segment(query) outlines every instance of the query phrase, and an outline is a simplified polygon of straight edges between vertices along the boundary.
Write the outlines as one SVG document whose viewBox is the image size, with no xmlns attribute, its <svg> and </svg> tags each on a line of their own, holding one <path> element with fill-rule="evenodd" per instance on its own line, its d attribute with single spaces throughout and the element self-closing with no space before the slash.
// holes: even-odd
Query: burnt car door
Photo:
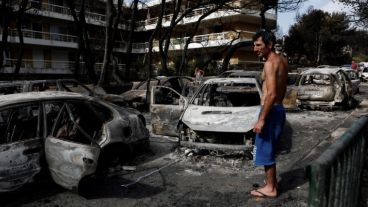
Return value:
<svg viewBox="0 0 368 207">
<path fill-rule="evenodd" d="M 175 90 L 171 88 L 163 86 L 156 86 L 152 88 L 151 95 L 151 106 L 150 104 L 151 112 L 151 120 L 152 130 L 154 134 L 172 136 L 178 136 L 177 127 L 180 117 L 182 113 L 188 104 L 187 98 L 181 95 Z"/>
<path fill-rule="evenodd" d="M 100 153 L 100 148 L 96 142 L 97 137 L 101 136 L 102 123 L 100 120 L 93 116 L 94 112 L 90 110 L 90 106 L 86 103 L 63 102 L 51 102 L 44 105 L 44 110 L 49 123 L 53 124 L 50 135 L 48 135 L 45 141 L 45 154 L 49 169 L 53 179 L 58 184 L 68 189 L 73 190 L 78 189 L 79 181 L 84 177 L 92 174 L 96 171 L 98 158 Z M 55 110 L 57 114 L 55 121 L 50 121 L 50 118 L 55 117 Z"/>
<path fill-rule="evenodd" d="M 349 78 L 346 74 L 346 73 L 341 70 L 341 71 L 338 72 L 339 76 L 339 77 L 344 85 L 345 87 L 345 91 L 350 99 L 351 95 L 352 97 L 353 91 L 351 82 Z"/>
<path fill-rule="evenodd" d="M 41 171 L 41 158 L 43 150 L 42 146 L 41 123 L 41 117 L 39 103 L 31 103 L 26 105 L 13 106 L 6 108 L 0 109 L 0 192 L 12 191 L 33 180 L 34 176 Z"/>
</svg>

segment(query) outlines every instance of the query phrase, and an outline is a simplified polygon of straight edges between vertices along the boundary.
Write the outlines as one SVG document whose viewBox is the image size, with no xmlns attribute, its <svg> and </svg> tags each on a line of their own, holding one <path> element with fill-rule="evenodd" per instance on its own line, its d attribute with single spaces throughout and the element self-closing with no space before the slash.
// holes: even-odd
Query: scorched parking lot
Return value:
<svg viewBox="0 0 368 207">
<path fill-rule="evenodd" d="M 348 122 L 356 119 L 355 113 L 363 108 L 358 108 L 345 111 L 312 111 L 308 110 L 298 111 L 291 111 L 287 113 L 287 121 L 282 141 L 279 147 L 277 159 L 278 163 L 278 177 L 281 193 L 277 199 L 272 200 L 266 199 L 256 200 L 249 195 L 249 191 L 253 189 L 255 185 L 263 185 L 263 169 L 254 167 L 252 162 L 243 154 L 225 154 L 214 151 L 193 150 L 177 146 L 176 138 L 155 135 L 151 134 L 151 147 L 152 151 L 136 157 L 132 162 L 110 169 L 107 176 L 96 176 L 84 182 L 81 194 L 66 190 L 53 183 L 48 175 L 43 175 L 43 179 L 13 192 L 1 195 L 2 206 L 254 206 L 258 205 L 263 206 L 306 206 L 308 185 L 304 172 L 304 167 L 322 151 L 327 146 L 337 137 L 330 136 L 346 126 Z M 368 85 L 364 83 L 361 87 L 360 92 L 355 96 L 360 102 L 367 97 Z M 150 116 L 146 114 L 148 128 L 150 128 Z"/>
</svg>

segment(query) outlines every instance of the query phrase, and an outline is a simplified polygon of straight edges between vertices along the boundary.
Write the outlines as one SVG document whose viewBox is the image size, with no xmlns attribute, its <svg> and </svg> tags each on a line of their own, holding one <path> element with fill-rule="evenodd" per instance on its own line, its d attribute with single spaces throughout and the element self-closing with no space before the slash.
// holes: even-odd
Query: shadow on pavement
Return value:
<svg viewBox="0 0 368 207">
<path fill-rule="evenodd" d="M 280 176 L 281 178 L 278 183 L 280 188 L 279 189 L 281 194 L 286 192 L 291 191 L 304 184 L 308 181 L 306 177 L 305 169 L 303 168 L 298 168 L 285 172 L 281 173 Z"/>
<path fill-rule="evenodd" d="M 162 179 L 162 184 L 153 183 L 157 186 L 145 184 L 142 182 L 136 183 L 127 187 L 122 186 L 120 185 L 125 185 L 134 182 L 134 179 L 130 180 L 131 179 L 126 179 L 119 176 L 106 177 L 90 178 L 85 179 L 80 187 L 79 194 L 87 199 L 113 198 L 140 198 L 149 197 L 156 194 L 160 193 L 166 190 L 166 182 L 164 178 L 160 172 Z"/>
<path fill-rule="evenodd" d="M 286 120 L 285 124 L 280 140 L 277 147 L 277 154 L 285 154 L 289 153 L 292 147 L 292 142 L 293 130 L 290 123 L 287 121 Z"/>
</svg>

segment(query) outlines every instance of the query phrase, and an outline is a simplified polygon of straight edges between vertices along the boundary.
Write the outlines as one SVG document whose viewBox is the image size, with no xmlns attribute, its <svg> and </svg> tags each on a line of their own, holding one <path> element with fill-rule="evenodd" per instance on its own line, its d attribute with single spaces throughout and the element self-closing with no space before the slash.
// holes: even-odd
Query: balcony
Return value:
<svg viewBox="0 0 368 207">
<path fill-rule="evenodd" d="M 45 32 L 36 31 L 24 29 L 23 31 L 22 29 L 24 41 L 25 44 L 37 45 L 52 46 L 56 47 L 77 48 L 78 46 L 77 42 L 77 38 L 76 36 L 61 34 Z M 9 34 L 8 41 L 14 43 L 20 43 L 19 38 L 17 30 L 13 29 L 9 29 Z M 2 30 L 0 30 L 0 37 L 2 37 Z"/>
<path fill-rule="evenodd" d="M 40 15 L 53 18 L 62 19 L 70 21 L 74 21 L 69 8 L 68 7 L 51 4 L 43 2 L 42 3 L 34 1 L 30 1 L 28 7 L 32 7 L 32 9 L 26 11 L 30 14 Z M 103 26 L 105 25 L 105 21 L 106 19 L 105 15 L 91 12 L 87 11 L 85 11 L 86 21 L 87 23 L 92 24 Z M 14 3 L 13 7 L 18 7 L 18 5 Z M 78 15 L 78 10 L 77 13 Z"/>
<path fill-rule="evenodd" d="M 253 18 L 248 21 L 255 21 L 254 18 L 260 18 L 260 14 L 259 11 L 250 10 L 244 9 L 236 9 L 232 10 L 226 9 L 219 9 L 202 20 L 202 21 L 221 18 L 226 17 L 233 17 L 238 16 L 243 18 L 239 20 L 244 20 L 244 15 L 251 17 Z M 213 6 L 209 6 L 203 8 L 195 9 L 184 18 L 182 20 L 179 24 L 180 25 L 188 24 L 197 22 L 200 17 L 213 8 Z M 150 30 L 155 29 L 156 25 L 158 21 L 158 17 L 156 17 L 137 22 L 139 26 L 144 27 L 145 30 Z M 266 18 L 271 20 L 276 21 L 277 17 L 275 10 L 270 10 L 265 13 Z M 162 24 L 164 27 L 168 27 L 172 18 L 172 14 L 163 17 L 163 21 Z M 142 30 L 144 28 L 139 28 Z"/>
<path fill-rule="evenodd" d="M 188 49 L 204 48 L 213 47 L 218 47 L 227 46 L 231 44 L 236 44 L 237 42 L 251 40 L 254 32 L 246 31 L 242 31 L 238 33 L 237 32 L 229 31 L 231 32 L 214 33 L 202 35 L 198 35 L 193 37 L 190 44 L 188 45 Z M 188 37 L 183 38 L 171 38 L 170 43 L 169 50 L 180 50 L 184 49 L 185 44 L 187 41 Z M 144 43 L 133 43 L 133 52 L 138 53 L 143 53 L 148 52 L 149 45 L 147 41 Z M 153 45 L 153 51 L 158 53 L 159 49 L 158 47 L 160 42 L 154 40 Z"/>
<path fill-rule="evenodd" d="M 31 1 L 28 3 L 34 8 L 27 11 L 28 13 L 33 14 L 45 16 L 53 18 L 64 19 L 64 20 L 73 21 L 70 11 L 68 7 L 51 4 L 42 2 L 42 3 Z M 231 10 L 225 9 L 221 9 L 209 15 L 204 20 L 216 19 L 222 17 L 231 17 L 241 15 L 243 20 L 245 15 L 255 18 L 259 18 L 259 12 L 243 9 L 237 9 Z M 209 6 L 203 8 L 195 9 L 184 18 L 178 25 L 182 25 L 191 23 L 195 23 L 200 17 L 214 6 Z M 87 23 L 101 26 L 105 26 L 106 15 L 86 11 L 85 14 Z M 152 18 L 137 22 L 138 29 L 139 31 L 155 29 L 158 19 L 157 17 Z M 172 14 L 164 16 L 162 24 L 164 27 L 168 27 L 172 18 Z M 270 19 L 276 21 L 277 16 L 275 11 L 270 10 L 266 14 L 266 19 Z M 129 19 L 125 24 L 119 24 L 119 29 L 127 29 L 130 23 Z M 17 7 L 17 3 L 12 6 Z"/>
<path fill-rule="evenodd" d="M 45 60 L 23 59 L 21 64 L 20 73 L 25 74 L 72 74 L 75 69 L 75 61 L 65 61 Z M 0 73 L 14 73 L 16 61 L 18 60 L 14 59 L 5 59 L 4 67 L 0 69 Z M 103 63 L 95 63 L 95 71 L 101 71 Z M 117 70 L 124 71 L 125 69 L 125 64 L 117 64 Z M 82 71 L 85 70 L 85 63 L 80 61 L 80 67 Z"/>
<path fill-rule="evenodd" d="M 70 61 L 51 61 L 41 60 L 23 59 L 21 65 L 20 72 L 18 73 L 25 74 L 71 74 L 74 69 L 74 62 Z M 14 73 L 15 67 L 15 65 L 17 61 L 16 59 L 5 59 L 5 61 L 4 68 L 1 68 L 0 71 L 2 73 Z"/>
</svg>

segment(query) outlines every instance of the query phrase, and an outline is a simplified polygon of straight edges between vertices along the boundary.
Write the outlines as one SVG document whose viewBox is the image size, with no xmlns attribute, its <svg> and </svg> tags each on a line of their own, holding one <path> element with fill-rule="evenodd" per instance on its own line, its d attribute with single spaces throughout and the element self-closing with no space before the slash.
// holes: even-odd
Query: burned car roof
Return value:
<svg viewBox="0 0 368 207">
<path fill-rule="evenodd" d="M 312 68 L 314 69 L 309 69 L 301 73 L 301 75 L 316 73 L 327 74 L 334 74 L 338 72 L 338 71 L 342 69 L 338 68 Z"/>
<path fill-rule="evenodd" d="M 258 81 L 254 78 L 248 77 L 250 78 L 244 77 L 246 78 L 213 78 L 205 81 L 203 84 L 207 84 L 220 83 L 236 83 L 249 82 L 254 83 Z"/>
<path fill-rule="evenodd" d="M 26 102 L 40 100 L 44 99 L 57 98 L 83 98 L 87 97 L 82 95 L 81 94 L 68 92 L 58 91 L 49 91 L 45 92 L 30 92 L 14 94 L 2 95 L 0 97 L 0 104 L 9 104 L 19 102 Z"/>
</svg>

